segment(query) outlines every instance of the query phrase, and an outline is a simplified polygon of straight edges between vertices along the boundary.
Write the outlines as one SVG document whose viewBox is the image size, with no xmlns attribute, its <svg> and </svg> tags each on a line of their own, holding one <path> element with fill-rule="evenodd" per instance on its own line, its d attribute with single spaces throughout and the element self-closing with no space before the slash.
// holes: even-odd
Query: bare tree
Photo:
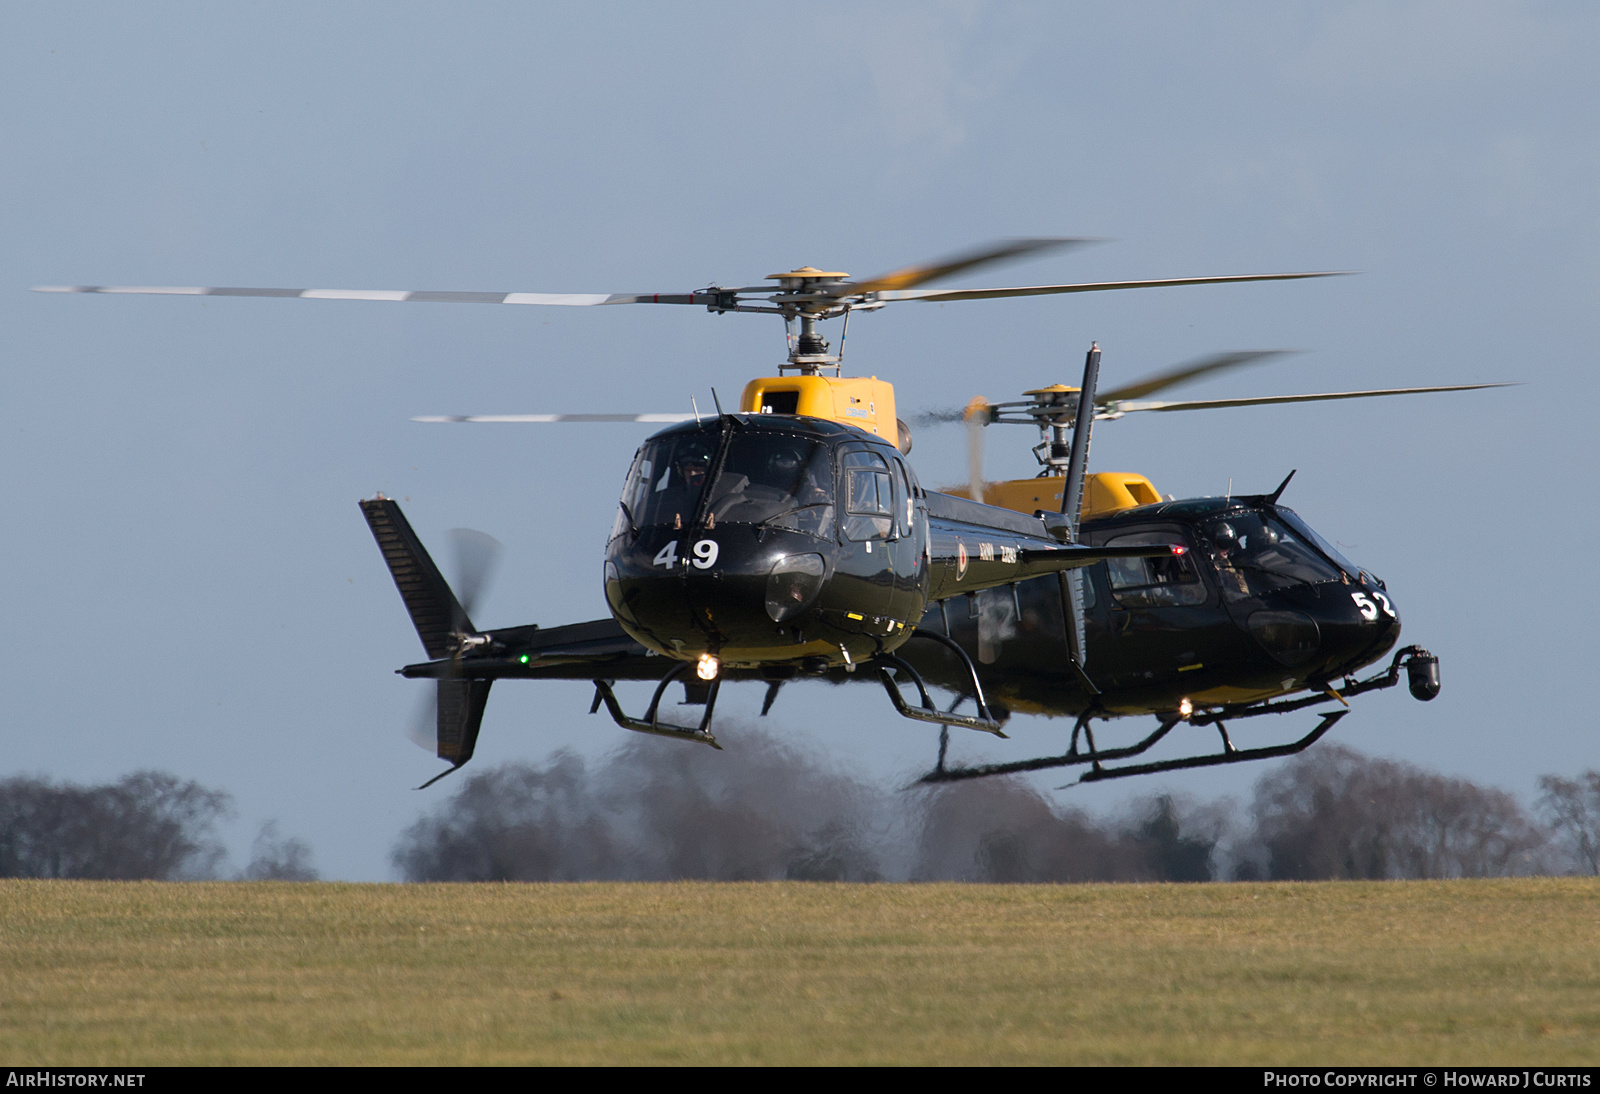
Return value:
<svg viewBox="0 0 1600 1094">
<path fill-rule="evenodd" d="M 557 754 L 545 770 L 515 763 L 473 773 L 453 797 L 405 831 L 392 857 L 408 881 L 475 881 L 611 879 L 621 876 L 621 855 L 606 820 L 593 803 L 586 769 L 581 759 L 565 752 Z"/>
<path fill-rule="evenodd" d="M 88 787 L 20 777 L 0 781 L 0 876 L 60 878 L 158 879 L 173 880 L 214 876 L 225 852 L 212 831 L 216 822 L 230 814 L 229 795 L 159 772 L 135 772 L 114 783 Z"/>
<path fill-rule="evenodd" d="M 1557 838 L 1565 844 L 1577 869 L 1592 874 L 1600 874 L 1600 771 L 1585 771 L 1576 781 L 1552 775 L 1541 776 L 1539 784 L 1542 791 L 1539 806 Z"/>
<path fill-rule="evenodd" d="M 1197 836 L 1192 817 L 1185 817 L 1172 796 L 1164 794 L 1155 798 L 1148 807 L 1145 821 L 1137 830 L 1137 840 L 1161 881 L 1200 882 L 1213 880 L 1213 854 L 1218 841 L 1215 834 Z"/>
<path fill-rule="evenodd" d="M 1503 791 L 1422 771 L 1412 765 L 1370 758 L 1347 748 L 1325 746 L 1297 758 L 1258 781 L 1254 800 L 1255 838 L 1264 855 L 1267 875 L 1277 879 L 1478 877 L 1536 873 L 1543 869 L 1544 834 L 1532 824 L 1514 798 Z"/>
<path fill-rule="evenodd" d="M 269 820 L 262 825 L 253 843 L 251 861 L 240 876 L 240 880 L 315 881 L 320 877 L 313 866 L 310 846 L 300 839 L 280 837 L 276 820 Z"/>
</svg>

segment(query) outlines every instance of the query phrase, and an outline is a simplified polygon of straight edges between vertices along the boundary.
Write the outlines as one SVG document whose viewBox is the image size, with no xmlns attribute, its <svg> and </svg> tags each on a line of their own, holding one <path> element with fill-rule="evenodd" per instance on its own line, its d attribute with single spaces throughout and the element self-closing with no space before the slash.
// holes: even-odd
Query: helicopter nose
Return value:
<svg viewBox="0 0 1600 1094">
<path fill-rule="evenodd" d="M 1324 657 L 1329 671 L 1350 671 L 1382 655 L 1396 644 L 1401 630 L 1398 612 L 1386 591 L 1370 585 L 1351 586 L 1343 596 L 1335 595 L 1322 624 Z"/>
<path fill-rule="evenodd" d="M 1317 675 L 1337 675 L 1354 669 L 1383 654 L 1396 643 L 1400 631 L 1398 614 L 1386 592 L 1369 586 L 1326 585 L 1311 596 L 1298 595 L 1254 611 L 1245 621 L 1246 628 L 1259 645 L 1279 664 Z"/>
<path fill-rule="evenodd" d="M 683 651 L 737 649 L 741 660 L 779 659 L 792 655 L 793 631 L 816 601 L 828 566 L 825 547 L 812 537 L 773 531 L 760 538 L 743 529 L 700 539 L 675 553 L 669 539 L 658 545 L 649 534 L 607 566 L 607 595 L 617 619 L 654 639 L 651 644 L 679 655 Z"/>
</svg>

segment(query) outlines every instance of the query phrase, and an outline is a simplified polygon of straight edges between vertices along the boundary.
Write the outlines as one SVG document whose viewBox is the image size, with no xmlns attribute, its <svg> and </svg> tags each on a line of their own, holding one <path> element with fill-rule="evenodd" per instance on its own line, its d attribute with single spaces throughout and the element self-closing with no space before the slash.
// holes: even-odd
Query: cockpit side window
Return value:
<svg viewBox="0 0 1600 1094">
<path fill-rule="evenodd" d="M 625 481 L 617 515 L 609 539 L 614 539 L 633 527 L 633 521 L 637 513 L 641 481 L 648 478 L 652 469 L 641 448 L 636 454 Z"/>
<path fill-rule="evenodd" d="M 1134 608 L 1202 605 L 1209 596 L 1189 556 L 1181 555 L 1152 558 L 1109 559 L 1106 564 L 1113 598 L 1121 607 Z M 1188 545 L 1182 535 L 1176 532 L 1140 532 L 1113 537 L 1107 541 L 1107 546 L 1141 546 L 1165 544 Z"/>
<path fill-rule="evenodd" d="M 841 485 L 846 495 L 844 529 L 845 538 L 857 541 L 885 539 L 893 526 L 893 491 L 889 468 L 884 458 L 873 451 L 847 451 L 843 457 Z"/>
</svg>

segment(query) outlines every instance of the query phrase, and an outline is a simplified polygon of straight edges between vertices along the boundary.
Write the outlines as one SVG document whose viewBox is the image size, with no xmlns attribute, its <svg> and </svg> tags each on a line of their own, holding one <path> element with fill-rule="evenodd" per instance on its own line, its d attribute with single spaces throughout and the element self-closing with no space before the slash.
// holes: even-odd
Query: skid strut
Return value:
<svg viewBox="0 0 1600 1094">
<path fill-rule="evenodd" d="M 954 706 L 950 712 L 940 711 L 932 701 L 922 678 L 911 665 L 893 654 L 880 654 L 872 662 L 898 713 L 907 718 L 941 725 L 975 729 L 1006 739 L 1001 720 L 995 718 L 987 704 L 975 667 L 963 648 L 950 637 L 917 628 L 910 637 L 934 641 L 945 646 L 956 654 L 967 670 L 977 714 L 973 716 L 954 714 Z M 904 674 L 916 687 L 921 706 L 914 707 L 908 704 L 894 676 L 896 672 Z"/>
<path fill-rule="evenodd" d="M 658 709 L 662 698 L 668 686 L 691 668 L 690 663 L 683 662 L 671 669 L 658 685 L 643 719 L 632 718 L 623 712 L 608 680 L 593 680 L 596 690 L 590 713 L 596 713 L 602 703 L 619 726 L 633 731 L 684 740 L 696 741 L 720 750 L 721 746 L 709 730 L 721 681 L 720 676 L 710 682 L 706 694 L 704 714 L 698 727 L 692 728 L 661 722 Z"/>
<path fill-rule="evenodd" d="M 1008 736 L 1001 730 L 1001 723 L 994 719 L 980 695 L 978 702 L 979 714 L 975 716 L 963 715 L 939 710 L 932 702 L 923 680 L 913 667 L 893 654 L 881 654 L 873 662 L 893 704 L 900 715 L 907 718 L 947 726 L 955 726 L 980 730 L 1002 738 Z M 894 671 L 904 673 L 916 687 L 922 705 L 914 707 L 908 704 L 894 675 Z"/>
</svg>

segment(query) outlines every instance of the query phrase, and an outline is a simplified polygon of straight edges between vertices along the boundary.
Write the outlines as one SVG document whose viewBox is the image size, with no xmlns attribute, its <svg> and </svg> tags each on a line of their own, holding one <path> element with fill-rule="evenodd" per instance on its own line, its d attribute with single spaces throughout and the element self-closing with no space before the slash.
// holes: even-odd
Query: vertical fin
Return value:
<svg viewBox="0 0 1600 1094">
<path fill-rule="evenodd" d="M 1067 518 L 1071 531 L 1070 542 L 1076 542 L 1079 522 L 1091 431 L 1095 409 L 1095 395 L 1101 355 L 1098 343 L 1094 342 L 1087 353 L 1068 467 L 1063 487 L 1061 514 Z"/>
<path fill-rule="evenodd" d="M 1095 411 L 1095 399 L 1101 355 L 1098 343 L 1093 341 L 1086 357 L 1067 472 L 1063 485 L 1061 514 L 1067 522 L 1068 532 L 1067 542 L 1077 543 L 1090 439 Z M 1099 694 L 1083 667 L 1087 659 L 1086 613 L 1083 583 L 1086 578 L 1080 569 L 1073 569 L 1062 574 L 1069 617 L 1067 625 L 1072 667 L 1091 695 Z"/>
<path fill-rule="evenodd" d="M 362 509 L 429 658 L 438 660 L 457 652 L 451 635 L 474 632 L 471 621 L 395 501 L 381 496 L 360 502 Z"/>
<path fill-rule="evenodd" d="M 1087 656 L 1085 607 L 1086 600 L 1082 584 L 1086 579 L 1081 567 L 1063 573 L 1068 587 L 1068 597 L 1072 620 L 1071 643 L 1073 656 L 1080 666 L 1086 664 Z"/>
</svg>

